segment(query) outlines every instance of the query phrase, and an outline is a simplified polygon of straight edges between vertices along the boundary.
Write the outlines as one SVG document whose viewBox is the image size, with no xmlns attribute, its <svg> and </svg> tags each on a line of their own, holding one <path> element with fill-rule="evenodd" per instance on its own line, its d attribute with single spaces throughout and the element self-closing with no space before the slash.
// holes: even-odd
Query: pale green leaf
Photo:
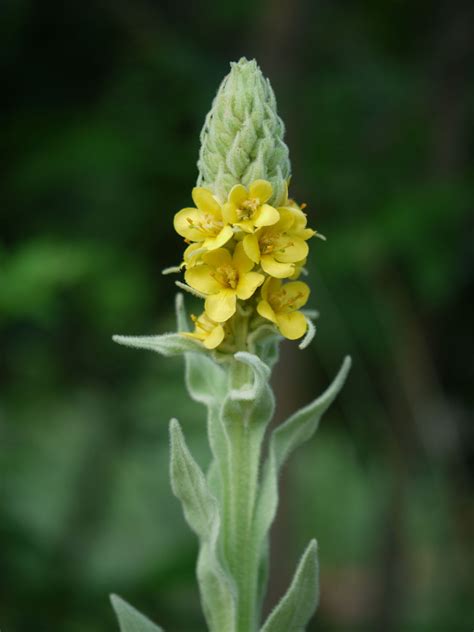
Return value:
<svg viewBox="0 0 474 632">
<path fill-rule="evenodd" d="M 345 381 L 351 365 L 351 360 L 347 357 L 344 361 L 342 366 L 335 379 L 325 392 L 318 398 L 292 415 L 288 420 L 276 428 L 271 438 L 272 446 L 275 456 L 277 470 L 281 467 L 291 453 L 299 446 L 311 438 L 317 429 L 322 415 L 329 407 L 341 389 Z"/>
<path fill-rule="evenodd" d="M 163 632 L 162 628 L 154 624 L 137 610 L 117 595 L 111 595 L 111 602 L 118 619 L 120 628 L 120 632 Z"/>
<path fill-rule="evenodd" d="M 230 393 L 231 400 L 242 400 L 253 401 L 262 397 L 267 389 L 270 376 L 270 370 L 268 366 L 260 360 L 259 356 L 246 352 L 237 352 L 234 356 L 237 361 L 246 365 L 251 368 L 253 377 L 253 383 L 241 386 L 239 389 L 232 389 Z"/>
<path fill-rule="evenodd" d="M 257 536 L 257 542 L 262 543 L 273 521 L 276 511 L 278 500 L 278 475 L 283 464 L 292 452 L 303 443 L 312 437 L 318 426 L 321 417 L 333 401 L 343 386 L 351 365 L 350 357 L 346 357 L 336 377 L 324 393 L 310 404 L 296 412 L 289 419 L 274 430 L 270 438 L 268 456 L 264 468 L 261 486 L 257 503 L 255 527 Z"/>
<path fill-rule="evenodd" d="M 170 423 L 171 455 L 170 470 L 172 491 L 180 499 L 187 522 L 200 539 L 208 539 L 211 528 L 218 518 L 218 509 L 216 500 L 209 490 L 205 477 L 201 469 L 192 456 L 186 444 L 179 424 L 176 419 L 172 419 Z"/>
<path fill-rule="evenodd" d="M 171 483 L 174 494 L 180 499 L 187 522 L 199 537 L 201 546 L 198 560 L 197 571 L 204 612 L 211 632 L 234 632 L 235 594 L 232 580 L 225 571 L 218 557 L 217 549 L 220 527 L 220 516 L 217 502 L 210 490 L 201 469 L 192 456 L 185 442 L 179 423 L 174 418 L 170 423 L 171 453 Z"/>
<path fill-rule="evenodd" d="M 114 335 L 112 339 L 116 343 L 133 348 L 151 350 L 159 353 L 165 356 L 174 356 L 183 354 L 188 352 L 207 353 L 207 351 L 201 343 L 190 338 L 174 333 L 166 334 L 152 336 L 132 336 Z"/>
<path fill-rule="evenodd" d="M 304 632 L 305 627 L 316 610 L 319 599 L 319 575 L 316 540 L 312 540 L 308 546 L 299 563 L 289 589 L 269 616 L 260 632 Z"/>
</svg>

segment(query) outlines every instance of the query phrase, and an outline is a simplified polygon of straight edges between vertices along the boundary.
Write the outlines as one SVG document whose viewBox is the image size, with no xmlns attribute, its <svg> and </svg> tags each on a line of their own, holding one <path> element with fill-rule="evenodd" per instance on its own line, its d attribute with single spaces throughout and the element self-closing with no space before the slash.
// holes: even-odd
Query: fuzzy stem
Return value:
<svg viewBox="0 0 474 632">
<path fill-rule="evenodd" d="M 227 563 L 236 584 L 238 599 L 236 621 L 236 632 L 253 632 L 257 630 L 259 616 L 258 609 L 258 576 L 259 556 L 255 546 L 252 527 L 258 484 L 258 478 L 263 431 L 252 424 L 251 405 L 242 404 L 242 417 L 233 419 L 229 428 L 230 458 L 228 462 L 228 475 L 227 479 L 228 489 L 224 489 L 224 496 L 230 499 L 228 506 L 223 508 L 229 514 L 223 519 L 228 531 L 225 535 Z M 230 388 L 239 390 L 250 382 L 249 368 L 238 361 L 231 368 Z"/>
</svg>

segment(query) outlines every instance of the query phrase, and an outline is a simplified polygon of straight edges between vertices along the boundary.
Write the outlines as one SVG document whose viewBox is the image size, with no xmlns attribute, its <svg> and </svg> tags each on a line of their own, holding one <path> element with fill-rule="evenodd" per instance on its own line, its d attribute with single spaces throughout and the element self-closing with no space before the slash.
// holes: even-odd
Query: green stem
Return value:
<svg viewBox="0 0 474 632">
<path fill-rule="evenodd" d="M 253 539 L 252 523 L 257 489 L 261 447 L 262 429 L 252 423 L 252 404 L 242 403 L 241 408 L 242 415 L 232 420 L 229 430 L 230 450 L 228 485 L 229 489 L 223 492 L 230 498 L 228 519 L 224 521 L 228 529 L 226 536 L 228 565 L 236 583 L 238 597 L 236 623 L 236 632 L 253 632 L 257 630 L 258 620 L 258 573 L 259 557 Z M 231 388 L 238 389 L 250 382 L 249 368 L 237 361 L 231 368 Z"/>
</svg>

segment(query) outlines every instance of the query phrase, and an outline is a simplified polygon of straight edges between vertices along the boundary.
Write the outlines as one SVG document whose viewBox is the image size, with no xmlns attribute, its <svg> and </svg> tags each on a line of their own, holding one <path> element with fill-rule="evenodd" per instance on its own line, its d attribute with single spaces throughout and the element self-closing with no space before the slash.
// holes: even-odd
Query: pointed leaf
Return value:
<svg viewBox="0 0 474 632">
<path fill-rule="evenodd" d="M 351 365 L 350 357 L 346 357 L 337 375 L 331 384 L 322 395 L 311 403 L 294 414 L 285 422 L 274 430 L 270 439 L 268 456 L 264 468 L 259 497 L 257 502 L 255 526 L 257 541 L 260 545 L 265 538 L 275 516 L 278 500 L 278 477 L 280 469 L 293 450 L 306 441 L 313 435 L 317 428 L 321 417 L 333 401 L 343 386 Z"/>
<path fill-rule="evenodd" d="M 195 533 L 202 539 L 207 539 L 218 512 L 217 502 L 209 490 L 205 477 L 201 469 L 192 456 L 187 447 L 179 424 L 176 419 L 172 419 L 170 423 L 171 453 L 171 462 L 170 467 L 172 491 L 181 501 L 186 520 Z"/>
<path fill-rule="evenodd" d="M 272 611 L 263 627 L 260 632 L 304 632 L 305 627 L 316 610 L 319 599 L 319 575 L 316 540 L 312 540 L 308 546 L 299 563 L 289 589 L 273 611 Z"/>
<path fill-rule="evenodd" d="M 111 595 L 110 599 L 118 619 L 120 628 L 120 632 L 163 632 L 163 629 L 153 623 L 133 607 L 117 595 Z"/>
<path fill-rule="evenodd" d="M 322 415 L 329 407 L 341 389 L 345 381 L 351 365 L 350 357 L 346 357 L 338 374 L 326 391 L 318 398 L 292 415 L 288 420 L 276 428 L 271 439 L 276 461 L 276 467 L 279 469 L 294 450 L 312 437 L 318 426 Z"/>
<path fill-rule="evenodd" d="M 171 483 L 174 494 L 181 500 L 186 520 L 199 537 L 201 546 L 198 560 L 197 571 L 204 612 L 211 632 L 233 632 L 233 626 L 235 607 L 235 594 L 232 580 L 226 572 L 219 560 L 217 550 L 220 527 L 220 517 L 217 501 L 210 491 L 203 473 L 187 448 L 179 423 L 174 418 L 170 423 L 171 451 Z"/>
<path fill-rule="evenodd" d="M 187 352 L 208 353 L 204 346 L 197 341 L 175 333 L 152 336 L 130 336 L 114 335 L 112 339 L 116 343 L 133 348 L 151 350 L 159 353 L 165 356 L 174 356 L 183 354 Z"/>
</svg>

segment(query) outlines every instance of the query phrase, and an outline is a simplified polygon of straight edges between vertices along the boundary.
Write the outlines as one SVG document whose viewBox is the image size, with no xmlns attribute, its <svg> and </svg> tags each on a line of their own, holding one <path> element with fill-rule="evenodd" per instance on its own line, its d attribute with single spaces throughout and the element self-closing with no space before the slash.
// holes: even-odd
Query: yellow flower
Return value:
<svg viewBox="0 0 474 632">
<path fill-rule="evenodd" d="M 227 224 L 223 219 L 221 206 L 209 190 L 201 187 L 195 187 L 192 192 L 192 197 L 197 208 L 184 208 L 177 213 L 174 218 L 174 227 L 177 233 L 190 242 L 202 242 L 202 247 L 208 250 L 214 250 L 223 246 L 233 235 L 232 227 Z"/>
<path fill-rule="evenodd" d="M 222 210 L 223 216 L 228 223 L 238 227 L 243 231 L 248 233 L 252 233 L 258 228 L 275 224 L 279 219 L 279 212 L 273 207 L 266 203 L 271 198 L 273 191 L 270 182 L 263 180 L 256 180 L 250 186 L 248 191 L 242 184 L 235 185 L 231 190 L 228 197 L 228 202 L 223 205 Z"/>
<path fill-rule="evenodd" d="M 201 262 L 201 255 L 207 250 L 203 247 L 203 243 L 196 242 L 190 244 L 185 250 L 183 254 L 183 260 L 180 266 L 182 268 L 190 268 L 196 265 Z"/>
<path fill-rule="evenodd" d="M 242 243 L 247 256 L 255 262 L 260 264 L 263 270 L 272 277 L 283 278 L 291 277 L 295 272 L 295 264 L 306 259 L 309 250 L 306 242 L 315 232 L 306 228 L 306 218 L 303 213 L 299 214 L 293 209 L 281 207 L 279 210 L 280 220 L 272 226 L 264 227 L 254 233 L 245 236 Z"/>
<path fill-rule="evenodd" d="M 202 264 L 191 267 L 185 272 L 185 279 L 189 286 L 206 295 L 205 310 L 208 316 L 216 322 L 225 322 L 235 313 L 237 299 L 246 300 L 251 297 L 264 280 L 264 275 L 250 271 L 255 264 L 246 256 L 241 242 L 236 245 L 233 257 L 226 248 L 217 249 L 202 255 Z"/>
<path fill-rule="evenodd" d="M 299 278 L 303 272 L 304 271 L 304 267 L 307 263 L 307 259 L 306 258 L 296 263 L 294 273 L 288 278 L 291 280 L 295 280 Z"/>
<path fill-rule="evenodd" d="M 276 324 L 282 335 L 287 338 L 293 340 L 302 337 L 305 333 L 307 329 L 307 324 L 305 316 L 297 310 L 303 306 L 307 301 L 310 293 L 309 287 L 304 283 L 299 281 L 290 282 L 283 285 L 280 279 L 269 278 L 262 287 L 261 294 L 261 299 L 257 306 L 257 311 L 263 318 L 267 319 Z"/>
<path fill-rule="evenodd" d="M 224 338 L 225 334 L 223 326 L 219 323 L 217 323 L 208 317 L 204 311 L 197 319 L 193 314 L 191 317 L 195 325 L 195 331 L 191 333 L 187 332 L 183 332 L 181 335 L 196 339 L 202 342 L 207 349 L 214 349 L 220 345 Z"/>
</svg>

